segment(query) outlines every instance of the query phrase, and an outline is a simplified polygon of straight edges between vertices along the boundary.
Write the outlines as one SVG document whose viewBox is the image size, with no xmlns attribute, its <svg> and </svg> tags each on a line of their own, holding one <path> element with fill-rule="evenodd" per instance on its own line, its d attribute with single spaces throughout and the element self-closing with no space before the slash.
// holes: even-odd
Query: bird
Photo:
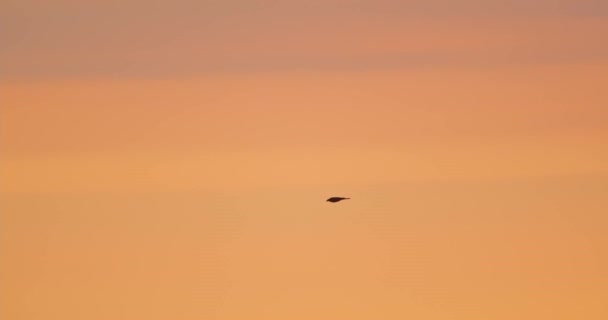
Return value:
<svg viewBox="0 0 608 320">
<path fill-rule="evenodd" d="M 331 197 L 327 199 L 326 202 L 330 202 L 334 203 L 344 200 L 350 199 L 351 198 L 341 197 Z"/>
</svg>

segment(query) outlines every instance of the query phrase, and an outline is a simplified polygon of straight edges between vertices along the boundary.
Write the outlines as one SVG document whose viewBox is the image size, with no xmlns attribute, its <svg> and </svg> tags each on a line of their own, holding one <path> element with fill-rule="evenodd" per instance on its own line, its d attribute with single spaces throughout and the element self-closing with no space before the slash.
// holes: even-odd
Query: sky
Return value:
<svg viewBox="0 0 608 320">
<path fill-rule="evenodd" d="M 426 1 L 366 0 L 289 1 L 266 0 L 140 1 L 3 0 L 0 15 L 0 258 L 0 318 L 18 320 L 223 319 L 467 319 L 607 319 L 608 309 L 608 107 L 608 3 L 597 0 Z M 353 198 L 333 205 L 323 201 L 332 195 Z"/>
</svg>

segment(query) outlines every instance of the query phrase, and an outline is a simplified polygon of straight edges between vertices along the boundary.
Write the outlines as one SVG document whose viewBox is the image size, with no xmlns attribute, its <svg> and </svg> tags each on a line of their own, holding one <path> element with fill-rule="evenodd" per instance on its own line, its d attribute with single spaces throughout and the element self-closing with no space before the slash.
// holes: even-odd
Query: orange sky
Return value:
<svg viewBox="0 0 608 320">
<path fill-rule="evenodd" d="M 2 24 L 0 134 L 2 153 L 0 160 L 0 318 L 13 320 L 145 319 L 606 319 L 608 294 L 608 86 L 608 6 L 602 1 L 441 1 L 185 1 L 154 3 L 139 1 L 8 1 L 0 14 Z M 333 195 L 351 196 L 352 200 L 331 206 L 322 200 Z"/>
</svg>

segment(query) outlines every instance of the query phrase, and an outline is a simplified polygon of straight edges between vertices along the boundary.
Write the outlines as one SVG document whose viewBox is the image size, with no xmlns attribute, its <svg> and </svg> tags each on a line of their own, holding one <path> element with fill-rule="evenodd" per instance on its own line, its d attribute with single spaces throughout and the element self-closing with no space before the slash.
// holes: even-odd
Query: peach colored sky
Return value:
<svg viewBox="0 0 608 320">
<path fill-rule="evenodd" d="M 4 319 L 43 320 L 101 319 L 606 319 L 608 294 L 608 107 L 608 5 L 602 1 L 439 1 L 174 1 L 165 3 L 137 1 L 8 1 L 0 12 L 1 41 L 0 174 L 0 315 Z M 354 199 L 332 206 L 322 201 L 330 195 L 348 195 Z"/>
</svg>

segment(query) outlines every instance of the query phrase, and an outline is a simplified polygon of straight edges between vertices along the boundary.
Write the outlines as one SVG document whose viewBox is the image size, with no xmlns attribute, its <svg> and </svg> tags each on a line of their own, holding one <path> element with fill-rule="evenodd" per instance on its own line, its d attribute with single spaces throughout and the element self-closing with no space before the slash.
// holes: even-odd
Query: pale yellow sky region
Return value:
<svg viewBox="0 0 608 320">
<path fill-rule="evenodd" d="M 324 319 L 608 320 L 608 2 L 595 0 L 483 1 L 476 0 L 178 1 L 4 1 L 0 18 L 0 318 L 10 320 L 219 319 Z M 335 204 L 324 202 L 329 196 L 345 196 L 353 199 Z"/>
</svg>

